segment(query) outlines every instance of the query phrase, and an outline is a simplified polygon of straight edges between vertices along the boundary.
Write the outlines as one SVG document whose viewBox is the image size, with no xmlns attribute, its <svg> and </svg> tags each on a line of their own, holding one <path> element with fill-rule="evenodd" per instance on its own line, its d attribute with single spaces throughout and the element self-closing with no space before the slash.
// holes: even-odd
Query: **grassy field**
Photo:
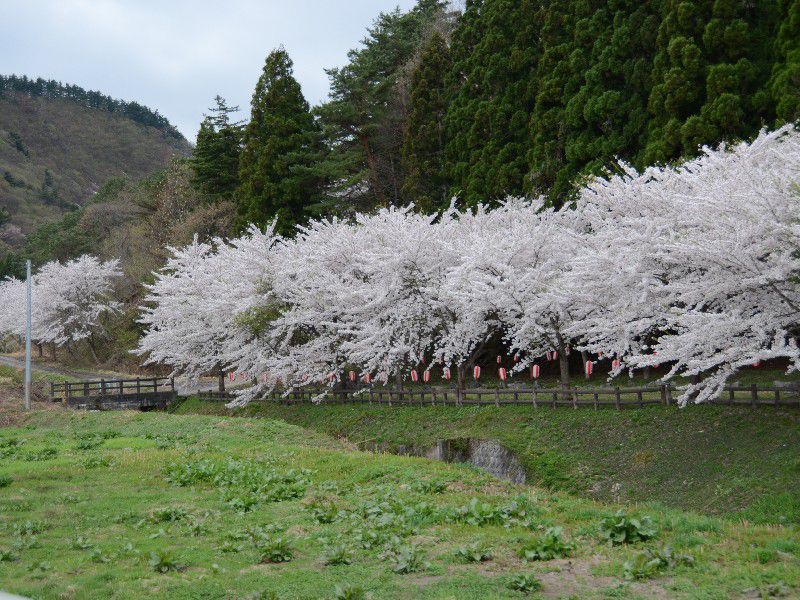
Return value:
<svg viewBox="0 0 800 600">
<path fill-rule="evenodd" d="M 367 598 L 525 598 L 757 598 L 795 595 L 800 585 L 800 537 L 795 525 L 765 526 L 643 504 L 620 507 L 535 488 L 514 486 L 465 467 L 412 458 L 358 452 L 329 437 L 274 420 L 151 413 L 79 413 L 34 411 L 0 433 L 0 588 L 37 598 Z M 628 515 L 607 520 L 606 533 L 626 532 L 631 543 L 610 546 L 601 525 L 621 507 Z"/>
<path fill-rule="evenodd" d="M 173 409 L 180 414 L 231 414 L 279 419 L 355 443 L 430 447 L 439 439 L 471 437 L 495 439 L 518 455 L 533 484 L 600 500 L 632 502 L 657 501 L 672 507 L 689 509 L 708 514 L 744 517 L 757 523 L 800 523 L 800 410 L 786 409 L 713 406 L 690 406 L 685 409 L 657 406 L 622 411 L 560 408 L 532 408 L 528 406 L 482 407 L 381 407 L 365 405 L 282 405 L 275 403 L 256 403 L 231 412 L 221 403 L 188 399 Z"/>
</svg>

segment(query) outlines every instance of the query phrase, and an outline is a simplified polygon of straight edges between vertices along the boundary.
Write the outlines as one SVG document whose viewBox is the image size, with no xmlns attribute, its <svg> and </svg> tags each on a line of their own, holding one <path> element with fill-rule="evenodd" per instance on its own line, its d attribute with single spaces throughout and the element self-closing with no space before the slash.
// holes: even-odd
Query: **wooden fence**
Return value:
<svg viewBox="0 0 800 600">
<path fill-rule="evenodd" d="M 334 404 L 364 403 L 389 406 L 430 405 L 464 406 L 469 405 L 529 405 L 534 408 L 547 407 L 588 407 L 592 408 L 611 407 L 618 409 L 651 405 L 674 405 L 678 391 L 669 385 L 636 387 L 542 388 L 536 387 L 480 388 L 459 389 L 433 386 L 401 388 L 365 387 L 346 389 L 319 389 L 295 388 L 288 393 L 278 390 L 260 399 L 262 401 L 273 401 L 285 404 L 306 403 L 322 397 L 321 403 Z M 749 386 L 726 386 L 721 396 L 713 401 L 713 404 L 784 407 L 791 406 L 800 408 L 800 387 L 758 386 L 754 384 Z M 212 392 L 200 392 L 199 399 L 211 401 L 229 401 L 235 397 L 230 393 Z"/>
<path fill-rule="evenodd" d="M 115 408 L 135 409 L 162 408 L 176 396 L 173 378 L 153 377 L 147 378 L 100 380 L 77 382 L 51 383 L 50 396 L 55 401 L 63 401 L 70 407 L 104 409 Z"/>
</svg>

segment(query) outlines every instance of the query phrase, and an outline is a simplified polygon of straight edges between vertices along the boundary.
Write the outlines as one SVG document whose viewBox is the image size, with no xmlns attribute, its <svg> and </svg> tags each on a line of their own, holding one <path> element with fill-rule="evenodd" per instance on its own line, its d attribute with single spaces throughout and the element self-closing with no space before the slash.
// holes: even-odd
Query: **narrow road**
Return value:
<svg viewBox="0 0 800 600">
<path fill-rule="evenodd" d="M 39 364 L 32 360 L 32 370 L 36 372 L 50 373 L 83 379 L 91 379 L 104 377 L 108 377 L 109 373 L 107 372 L 103 374 L 87 370 L 70 369 L 65 367 Z M 24 369 L 24 360 L 13 356 L 0 355 L 0 364 L 14 368 Z"/>
</svg>

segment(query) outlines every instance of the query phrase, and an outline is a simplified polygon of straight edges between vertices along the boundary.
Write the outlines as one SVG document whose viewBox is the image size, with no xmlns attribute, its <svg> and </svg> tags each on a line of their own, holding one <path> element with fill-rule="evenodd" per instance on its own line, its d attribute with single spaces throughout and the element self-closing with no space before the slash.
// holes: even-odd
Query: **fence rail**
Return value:
<svg viewBox="0 0 800 600">
<path fill-rule="evenodd" d="M 529 405 L 534 408 L 545 407 L 590 407 L 596 409 L 602 407 L 612 407 L 618 409 L 651 405 L 675 405 L 676 389 L 669 385 L 635 387 L 545 388 L 537 387 L 473 388 L 460 389 L 434 386 L 401 388 L 365 387 L 345 389 L 297 388 L 287 392 L 278 390 L 262 397 L 260 401 L 272 401 L 288 404 L 302 403 L 321 398 L 321 403 L 334 404 L 360 403 L 393 406 L 424 405 L 446 405 L 455 406 L 478 405 Z M 715 404 L 787 407 L 800 407 L 800 387 L 760 386 L 754 384 L 749 386 L 726 386 L 721 396 L 711 402 Z M 228 401 L 234 398 L 234 394 L 222 392 L 200 392 L 199 399 L 211 401 Z"/>
</svg>

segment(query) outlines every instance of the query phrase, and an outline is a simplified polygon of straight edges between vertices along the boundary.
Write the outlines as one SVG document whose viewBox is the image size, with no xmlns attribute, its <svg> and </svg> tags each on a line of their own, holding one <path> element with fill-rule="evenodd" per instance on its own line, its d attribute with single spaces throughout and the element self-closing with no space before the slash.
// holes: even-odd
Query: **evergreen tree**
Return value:
<svg viewBox="0 0 800 600">
<path fill-rule="evenodd" d="M 470 205 L 521 193 L 527 169 L 525 155 L 529 147 L 526 125 L 535 101 L 537 83 L 533 77 L 539 56 L 538 16 L 540 3 L 532 0 L 469 0 L 453 43 L 454 65 L 448 81 L 455 94 L 445 118 L 445 126 L 448 136 L 446 153 L 454 194 Z"/>
<path fill-rule="evenodd" d="M 448 183 L 443 171 L 444 134 L 442 121 L 448 105 L 448 100 L 444 80 L 450 66 L 448 45 L 442 34 L 437 31 L 432 34 L 421 54 L 419 64 L 412 74 L 409 98 L 408 116 L 406 120 L 402 153 L 405 179 L 402 190 L 404 198 L 415 204 L 420 211 L 428 213 L 446 208 L 448 204 Z"/>
<path fill-rule="evenodd" d="M 551 194 L 559 196 L 569 189 L 573 174 L 566 170 L 566 148 L 567 136 L 565 118 L 566 102 L 572 93 L 576 92 L 581 83 L 581 77 L 572 61 L 574 28 L 574 13 L 572 0 L 554 0 L 538 15 L 542 48 L 536 71 L 531 77 L 536 81 L 536 94 L 533 108 L 528 124 L 529 150 L 527 154 L 528 174 L 525 189 L 534 194 Z"/>
<path fill-rule="evenodd" d="M 198 188 L 216 199 L 230 197 L 239 185 L 239 163 L 243 129 L 241 123 L 231 121 L 231 115 L 239 110 L 238 107 L 229 107 L 223 97 L 217 95 L 214 99 L 215 105 L 201 123 L 191 162 L 195 175 L 192 183 Z"/>
<path fill-rule="evenodd" d="M 593 8 L 585 3 L 583 14 L 577 14 L 573 46 L 572 70 L 582 72 L 582 85 L 566 104 L 564 116 L 566 132 L 564 139 L 565 164 L 556 176 L 550 195 L 554 204 L 560 204 L 574 187 L 576 176 L 583 174 L 598 174 L 617 158 L 631 160 L 641 147 L 648 123 L 647 100 L 651 88 L 650 77 L 658 20 L 649 3 L 638 0 L 619 0 L 613 3 L 595 2 Z"/>
<path fill-rule="evenodd" d="M 705 25 L 710 19 L 711 0 L 666 0 L 661 24 L 659 28 L 653 74 L 654 84 L 648 104 L 651 116 L 647 145 L 643 152 L 643 162 L 649 164 L 666 161 L 679 156 L 683 150 L 682 127 L 689 117 L 699 113 L 705 97 L 706 63 L 702 47 L 702 39 Z"/>
<path fill-rule="evenodd" d="M 251 119 L 244 131 L 239 173 L 240 183 L 236 193 L 238 208 L 238 225 L 240 229 L 251 223 L 263 226 L 277 218 L 277 232 L 291 234 L 295 226 L 306 218 L 307 207 L 318 200 L 319 180 L 311 171 L 311 165 L 319 151 L 319 132 L 299 84 L 293 76 L 293 64 L 287 52 L 282 47 L 269 54 L 253 95 L 251 105 Z"/>
<path fill-rule="evenodd" d="M 779 0 L 780 23 L 774 43 L 774 63 L 769 84 L 770 97 L 774 103 L 776 115 L 779 122 L 790 122 L 800 120 L 800 0 Z"/>
<path fill-rule="evenodd" d="M 363 46 L 348 53 L 349 63 L 343 67 L 327 70 L 331 88 L 329 100 L 316 109 L 322 124 L 329 153 L 317 168 L 320 176 L 332 182 L 325 208 L 336 211 L 367 210 L 374 207 L 400 204 L 404 176 L 401 159 L 406 108 L 405 100 L 398 87 L 398 81 L 405 67 L 413 58 L 426 31 L 434 20 L 440 16 L 446 5 L 443 0 L 418 0 L 416 6 L 406 14 L 397 10 L 379 16 L 362 42 Z"/>
</svg>

